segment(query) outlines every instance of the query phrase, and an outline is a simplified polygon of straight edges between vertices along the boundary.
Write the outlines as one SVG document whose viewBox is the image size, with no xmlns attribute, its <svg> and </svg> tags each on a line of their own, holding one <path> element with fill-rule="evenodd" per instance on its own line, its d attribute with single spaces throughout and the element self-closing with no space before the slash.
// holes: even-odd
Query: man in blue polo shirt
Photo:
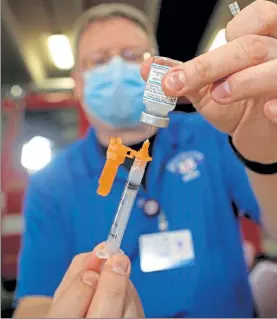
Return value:
<svg viewBox="0 0 277 319">
<path fill-rule="evenodd" d="M 233 202 L 254 221 L 259 222 L 259 208 L 243 166 L 234 154 L 226 136 L 215 129 L 198 114 L 188 115 L 172 113 L 169 128 L 154 132 L 150 140 L 153 160 L 149 165 L 133 209 L 121 249 L 130 257 L 132 265 L 131 279 L 139 294 L 147 317 L 250 317 L 254 308 L 245 266 L 239 223 L 232 207 Z M 119 170 L 111 193 L 106 199 L 96 194 L 99 177 L 105 162 L 105 153 L 110 136 L 118 136 L 133 149 L 138 149 L 148 134 L 148 128 L 139 123 L 140 115 L 144 108 L 142 101 L 144 83 L 140 76 L 139 65 L 149 53 L 156 53 L 157 48 L 153 33 L 144 16 L 135 9 L 120 5 L 103 5 L 88 11 L 79 21 L 76 36 L 75 92 L 86 111 L 92 127 L 85 137 L 62 152 L 43 170 L 31 177 L 24 208 L 26 225 L 20 258 L 16 300 L 24 300 L 36 300 L 36 308 L 42 302 L 51 304 L 51 299 L 75 255 L 89 251 L 106 238 L 121 196 L 131 163 L 127 160 Z M 174 259 L 170 265 L 162 265 L 149 255 L 156 237 L 166 230 L 170 232 L 176 244 L 174 256 L 184 256 L 177 267 Z"/>
</svg>

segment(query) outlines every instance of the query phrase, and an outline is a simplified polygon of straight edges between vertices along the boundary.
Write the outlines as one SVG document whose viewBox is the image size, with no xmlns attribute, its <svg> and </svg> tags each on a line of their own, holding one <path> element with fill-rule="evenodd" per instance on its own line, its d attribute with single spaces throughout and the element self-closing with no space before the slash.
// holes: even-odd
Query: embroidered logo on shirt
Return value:
<svg viewBox="0 0 277 319">
<path fill-rule="evenodd" d="M 199 170 L 198 168 L 199 164 L 203 161 L 204 157 L 204 155 L 200 152 L 196 151 L 193 151 L 189 152 L 183 152 L 177 155 L 167 164 L 167 168 L 170 172 L 180 174 L 182 177 L 183 182 L 187 182 L 197 178 L 201 175 Z"/>
</svg>

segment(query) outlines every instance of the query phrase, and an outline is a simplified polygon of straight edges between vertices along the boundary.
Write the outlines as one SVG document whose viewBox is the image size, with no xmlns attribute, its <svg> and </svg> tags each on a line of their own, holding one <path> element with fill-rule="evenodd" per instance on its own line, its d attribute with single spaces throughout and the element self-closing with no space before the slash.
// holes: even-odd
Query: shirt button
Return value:
<svg viewBox="0 0 277 319">
<path fill-rule="evenodd" d="M 144 206 L 144 210 L 145 214 L 149 216 L 153 216 L 157 214 L 159 210 L 159 204 L 154 200 L 148 200 L 150 201 L 146 201 Z"/>
</svg>

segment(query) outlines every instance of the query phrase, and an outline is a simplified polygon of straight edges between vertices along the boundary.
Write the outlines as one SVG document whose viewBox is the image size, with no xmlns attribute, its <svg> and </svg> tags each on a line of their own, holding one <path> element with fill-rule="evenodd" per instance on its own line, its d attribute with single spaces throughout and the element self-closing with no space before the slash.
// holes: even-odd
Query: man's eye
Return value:
<svg viewBox="0 0 277 319">
<path fill-rule="evenodd" d="M 92 60 L 85 60 L 83 64 L 84 68 L 87 69 L 88 69 L 94 66 L 94 64 Z"/>
<path fill-rule="evenodd" d="M 140 57 L 136 54 L 132 54 L 134 53 L 126 55 L 125 56 L 124 58 L 129 61 L 137 61 L 139 58 Z"/>
<path fill-rule="evenodd" d="M 125 51 L 123 54 L 125 58 L 131 59 L 136 57 L 136 53 L 135 53 L 131 51 Z"/>
<path fill-rule="evenodd" d="M 106 60 L 103 56 L 102 58 L 99 58 L 94 61 L 94 64 L 97 65 L 103 64 L 107 61 Z"/>
</svg>

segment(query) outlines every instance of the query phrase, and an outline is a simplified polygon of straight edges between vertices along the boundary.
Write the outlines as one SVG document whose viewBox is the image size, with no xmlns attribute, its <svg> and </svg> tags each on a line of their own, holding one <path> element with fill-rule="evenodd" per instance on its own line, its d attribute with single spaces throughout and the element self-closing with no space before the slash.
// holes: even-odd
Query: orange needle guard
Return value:
<svg viewBox="0 0 277 319">
<path fill-rule="evenodd" d="M 99 179 L 99 185 L 97 191 L 98 194 L 102 196 L 107 196 L 110 192 L 116 176 L 119 166 L 123 164 L 126 157 L 131 158 L 135 158 L 143 163 L 151 161 L 153 159 L 149 155 L 149 150 L 150 142 L 147 140 L 144 142 L 142 148 L 138 151 L 133 150 L 130 148 L 122 144 L 122 140 L 119 138 L 114 138 L 112 137 L 110 141 L 109 146 L 107 152 L 107 157 L 106 162 Z"/>
</svg>

